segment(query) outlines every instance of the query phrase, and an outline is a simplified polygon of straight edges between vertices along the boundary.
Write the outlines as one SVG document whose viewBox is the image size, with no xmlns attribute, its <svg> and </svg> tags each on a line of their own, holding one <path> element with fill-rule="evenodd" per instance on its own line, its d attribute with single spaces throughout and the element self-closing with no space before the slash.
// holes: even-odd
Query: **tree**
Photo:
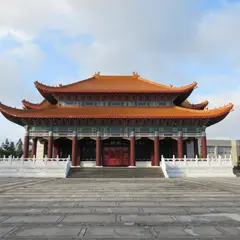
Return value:
<svg viewBox="0 0 240 240">
<path fill-rule="evenodd" d="M 18 157 L 22 157 L 23 153 L 23 143 L 21 139 L 20 138 L 16 144 L 16 156 Z"/>
<path fill-rule="evenodd" d="M 4 156 L 9 157 L 10 155 L 15 156 L 16 152 L 15 147 L 15 145 L 13 141 L 9 142 L 9 141 L 7 138 L 3 144 L 2 142 L 2 149 L 3 155 L 6 155 Z"/>
<path fill-rule="evenodd" d="M 11 156 L 20 157 L 23 155 L 23 143 L 21 139 L 19 139 L 15 146 L 15 144 L 12 140 L 10 143 L 8 139 L 7 139 L 1 144 L 0 149 L 0 157 L 2 158 L 3 156 L 8 157 L 11 155 Z"/>
<path fill-rule="evenodd" d="M 0 146 L 0 158 L 3 158 L 4 154 L 4 152 L 2 146 Z"/>
</svg>

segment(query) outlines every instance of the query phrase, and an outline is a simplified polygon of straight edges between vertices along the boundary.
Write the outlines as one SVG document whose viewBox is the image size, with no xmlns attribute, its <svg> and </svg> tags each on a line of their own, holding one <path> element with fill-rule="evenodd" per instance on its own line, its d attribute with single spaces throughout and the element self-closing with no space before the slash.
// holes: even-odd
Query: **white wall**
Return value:
<svg viewBox="0 0 240 240">
<path fill-rule="evenodd" d="M 96 161 L 83 161 L 79 164 L 81 164 L 81 167 L 87 167 L 85 168 L 91 167 L 95 167 L 96 165 Z"/>
<path fill-rule="evenodd" d="M 141 167 L 145 168 L 152 167 L 151 165 L 151 161 L 136 161 L 136 167 Z"/>
<path fill-rule="evenodd" d="M 37 141 L 37 145 L 36 158 L 39 159 L 40 159 L 44 157 L 44 145 L 42 142 L 41 144 L 39 140 Z"/>
</svg>

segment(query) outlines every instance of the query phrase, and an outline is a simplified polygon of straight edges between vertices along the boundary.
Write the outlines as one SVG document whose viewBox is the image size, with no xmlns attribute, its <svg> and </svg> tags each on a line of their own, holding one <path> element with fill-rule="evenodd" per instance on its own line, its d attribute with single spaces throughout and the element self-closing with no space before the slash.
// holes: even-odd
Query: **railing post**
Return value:
<svg viewBox="0 0 240 240">
<path fill-rule="evenodd" d="M 196 165 L 199 165 L 198 158 L 197 154 L 195 157 Z"/>
<path fill-rule="evenodd" d="M 206 160 L 207 160 L 207 164 L 210 165 L 210 161 L 209 156 L 208 154 Z"/>
<path fill-rule="evenodd" d="M 184 165 L 187 165 L 187 159 L 185 154 L 184 157 Z"/>
<path fill-rule="evenodd" d="M 59 158 L 58 154 L 56 158 L 57 160 L 57 165 L 59 165 Z"/>
<path fill-rule="evenodd" d="M 45 164 L 47 164 L 47 161 L 48 159 L 46 154 L 44 160 Z"/>
<path fill-rule="evenodd" d="M 174 154 L 172 159 L 173 161 L 173 165 L 175 165 L 175 160 L 176 162 L 175 156 Z"/>
<path fill-rule="evenodd" d="M 8 163 L 9 161 L 11 165 L 12 163 L 12 159 L 11 154 L 8 158 Z M 5 156 L 4 157 L 5 159 Z"/>
<path fill-rule="evenodd" d="M 218 159 L 219 165 L 222 165 L 222 157 L 220 155 Z"/>
</svg>

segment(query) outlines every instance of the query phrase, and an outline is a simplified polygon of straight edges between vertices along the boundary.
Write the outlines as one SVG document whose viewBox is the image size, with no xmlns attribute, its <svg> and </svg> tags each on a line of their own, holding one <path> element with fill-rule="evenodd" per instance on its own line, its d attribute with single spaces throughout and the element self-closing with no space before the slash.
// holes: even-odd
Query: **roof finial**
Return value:
<svg viewBox="0 0 240 240">
<path fill-rule="evenodd" d="M 58 87 L 61 87 L 62 85 L 60 80 L 58 80 Z"/>
<path fill-rule="evenodd" d="M 140 76 L 137 72 L 133 72 L 133 76 L 134 78 L 138 78 Z"/>
<path fill-rule="evenodd" d="M 100 75 L 100 71 L 96 72 L 95 71 L 94 77 L 99 77 Z"/>
</svg>

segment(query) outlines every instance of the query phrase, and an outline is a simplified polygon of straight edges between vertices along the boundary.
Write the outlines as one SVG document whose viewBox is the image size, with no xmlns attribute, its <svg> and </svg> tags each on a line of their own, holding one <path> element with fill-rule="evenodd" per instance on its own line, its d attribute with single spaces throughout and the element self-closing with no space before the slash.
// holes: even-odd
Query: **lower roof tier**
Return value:
<svg viewBox="0 0 240 240">
<path fill-rule="evenodd" d="M 0 110 L 8 119 L 11 118 L 13 122 L 18 122 L 17 119 L 51 119 L 55 118 L 72 119 L 135 119 L 170 119 L 184 119 L 188 118 L 195 119 L 209 119 L 213 124 L 220 121 L 216 119 L 222 119 L 227 116 L 232 109 L 234 104 L 229 104 L 215 109 L 207 110 L 199 110 L 189 109 L 177 106 L 165 107 L 108 107 L 90 106 L 92 107 L 84 106 L 61 106 L 55 105 L 51 107 L 42 109 L 18 109 L 6 106 L 0 103 Z"/>
</svg>

